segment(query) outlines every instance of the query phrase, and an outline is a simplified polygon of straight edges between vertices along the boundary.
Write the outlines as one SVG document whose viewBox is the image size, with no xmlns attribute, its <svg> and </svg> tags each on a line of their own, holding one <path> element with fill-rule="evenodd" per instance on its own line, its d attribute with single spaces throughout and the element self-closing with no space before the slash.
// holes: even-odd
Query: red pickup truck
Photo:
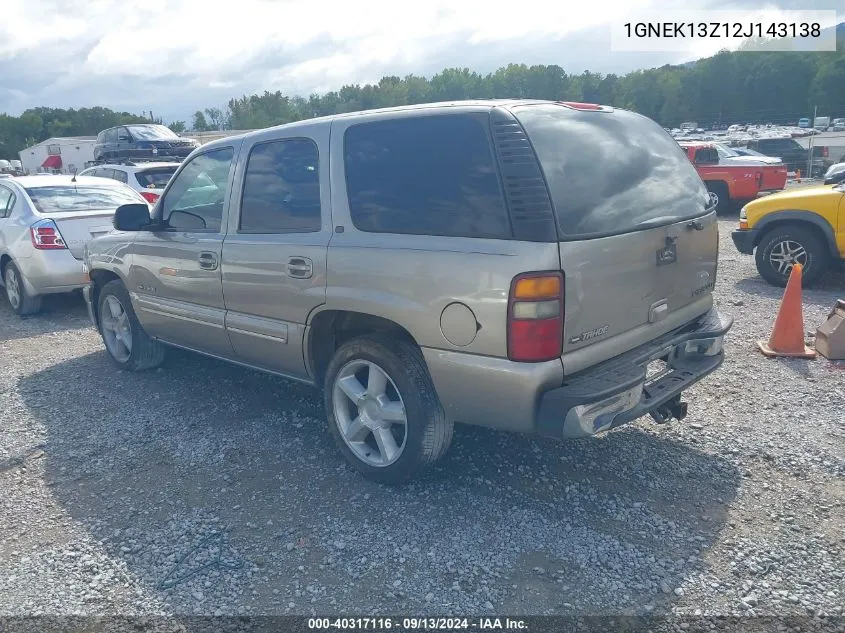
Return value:
<svg viewBox="0 0 845 633">
<path fill-rule="evenodd" d="M 681 146 L 695 166 L 697 171 L 717 204 L 717 214 L 740 207 L 744 203 L 757 197 L 762 193 L 767 193 L 785 189 L 787 177 L 787 167 L 781 162 L 774 163 L 753 158 L 722 160 L 715 144 L 704 142 L 680 142 Z"/>
</svg>

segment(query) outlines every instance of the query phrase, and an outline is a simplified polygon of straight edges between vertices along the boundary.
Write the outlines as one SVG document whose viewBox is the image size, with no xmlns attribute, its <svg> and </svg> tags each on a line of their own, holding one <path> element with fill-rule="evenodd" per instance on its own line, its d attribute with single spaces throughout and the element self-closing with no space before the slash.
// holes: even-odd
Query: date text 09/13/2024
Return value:
<svg viewBox="0 0 845 633">
<path fill-rule="evenodd" d="M 527 631 L 528 627 L 524 620 L 516 618 L 506 618 L 489 617 L 473 618 L 457 617 L 453 618 L 437 617 L 354 617 L 350 618 L 309 618 L 307 623 L 308 629 L 319 631 L 340 630 L 354 631 L 375 630 L 388 630 L 407 631 L 430 630 L 454 631 L 467 630 L 518 630 Z"/>
</svg>

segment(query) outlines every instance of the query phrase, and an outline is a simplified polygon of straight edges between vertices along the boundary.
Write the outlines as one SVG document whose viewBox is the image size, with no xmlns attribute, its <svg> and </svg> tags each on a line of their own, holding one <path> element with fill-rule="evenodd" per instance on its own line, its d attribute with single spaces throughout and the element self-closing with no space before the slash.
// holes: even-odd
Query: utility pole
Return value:
<svg viewBox="0 0 845 633">
<path fill-rule="evenodd" d="M 815 124 L 817 112 L 817 105 L 814 108 L 814 114 L 811 123 L 812 128 L 814 132 L 810 135 L 809 144 L 808 162 L 807 175 L 811 179 L 813 176 L 812 170 L 813 154 L 814 145 L 815 129 Z"/>
</svg>

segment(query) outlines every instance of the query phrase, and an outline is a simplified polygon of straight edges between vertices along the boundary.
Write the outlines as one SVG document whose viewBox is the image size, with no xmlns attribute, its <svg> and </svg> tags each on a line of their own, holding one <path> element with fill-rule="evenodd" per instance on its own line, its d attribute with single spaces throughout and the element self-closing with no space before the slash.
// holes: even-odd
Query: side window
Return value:
<svg viewBox="0 0 845 633">
<path fill-rule="evenodd" d="M 114 179 L 123 183 L 128 183 L 128 178 L 126 172 L 116 169 L 113 172 L 113 177 Z"/>
<path fill-rule="evenodd" d="M 161 217 L 170 228 L 188 231 L 204 230 L 220 232 L 224 202 L 229 185 L 229 178 L 234 152 L 232 147 L 225 147 L 193 157 L 176 176 L 165 197 L 158 207 L 161 211 Z"/>
<path fill-rule="evenodd" d="M 15 201 L 15 197 L 12 191 L 0 186 L 0 219 L 7 218 L 10 214 Z"/>
<path fill-rule="evenodd" d="M 105 143 L 117 143 L 117 128 L 106 130 L 105 135 Z"/>
<path fill-rule="evenodd" d="M 119 127 L 117 130 L 117 142 L 131 142 L 132 138 L 127 128 L 123 127 Z"/>
<path fill-rule="evenodd" d="M 509 238 L 511 231 L 486 126 L 479 119 L 469 115 L 440 115 L 364 123 L 350 127 L 345 134 L 345 167 L 351 217 L 354 225 L 361 231 L 450 236 Z"/>
<path fill-rule="evenodd" d="M 318 161 L 318 148 L 311 139 L 286 139 L 258 144 L 250 152 L 245 175 L 239 227 L 239 231 L 247 233 L 317 232 L 321 227 L 320 191 Z"/>
<path fill-rule="evenodd" d="M 114 177 L 114 170 L 106 168 L 101 168 L 97 170 L 96 176 L 99 177 L 113 179 Z"/>
</svg>

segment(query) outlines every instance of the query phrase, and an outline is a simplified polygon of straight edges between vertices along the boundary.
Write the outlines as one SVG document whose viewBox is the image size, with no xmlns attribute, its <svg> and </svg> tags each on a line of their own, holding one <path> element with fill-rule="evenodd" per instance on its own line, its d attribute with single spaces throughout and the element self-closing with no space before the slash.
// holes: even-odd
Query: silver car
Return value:
<svg viewBox="0 0 845 633">
<path fill-rule="evenodd" d="M 650 413 L 658 422 L 685 417 L 682 393 L 722 364 L 722 341 L 732 322 L 713 308 L 718 253 L 718 223 L 708 192 L 685 153 L 657 123 L 632 112 L 586 104 L 527 101 L 477 101 L 412 106 L 308 120 L 207 143 L 189 156 L 169 182 L 151 215 L 143 205 L 126 205 L 115 212 L 115 231 L 89 242 L 85 260 L 92 282 L 83 291 L 112 363 L 132 372 L 157 366 L 169 346 L 177 346 L 322 387 L 327 418 L 340 452 L 366 476 L 385 484 L 404 481 L 445 454 L 456 422 L 565 438 L 593 436 Z"/>
<path fill-rule="evenodd" d="M 97 178 L 56 175 L 50 176 L 9 178 L 0 180 L 0 280 L 13 310 L 22 316 L 39 312 L 43 295 L 71 291 L 83 287 L 89 279 L 82 266 L 83 249 L 87 241 L 112 229 L 112 220 L 116 207 L 131 203 L 146 203 L 141 196 L 125 185 Z"/>
</svg>

